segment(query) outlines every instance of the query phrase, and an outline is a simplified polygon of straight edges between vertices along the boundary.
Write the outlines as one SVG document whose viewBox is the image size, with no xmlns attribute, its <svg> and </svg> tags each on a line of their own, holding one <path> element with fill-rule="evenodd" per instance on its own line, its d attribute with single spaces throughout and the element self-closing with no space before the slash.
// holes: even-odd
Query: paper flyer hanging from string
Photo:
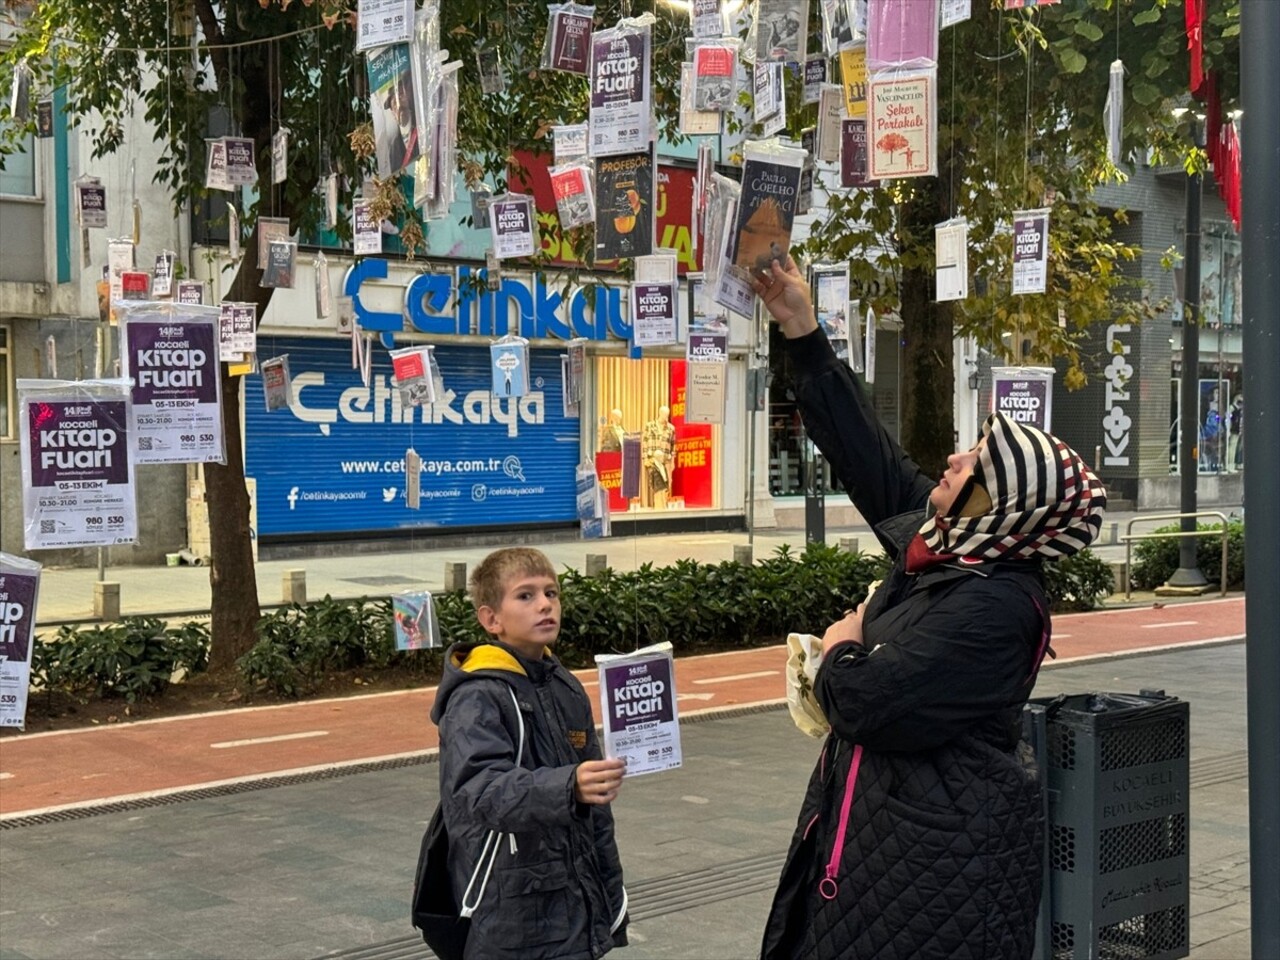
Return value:
<svg viewBox="0 0 1280 960">
<path fill-rule="evenodd" d="M 25 550 L 118 545 L 136 542 L 138 530 L 133 452 L 129 434 L 130 385 L 128 379 L 67 381 L 18 379 L 19 414 Z"/>
<path fill-rule="evenodd" d="M 141 303 L 121 306 L 121 356 L 123 377 L 132 378 L 129 430 L 135 464 L 198 463 L 226 463 L 222 423 L 219 336 L 219 308 L 178 304 Z"/>
<path fill-rule="evenodd" d="M 941 302 L 967 299 L 969 287 L 968 250 L 968 224 L 966 218 L 960 217 L 936 225 L 935 233 L 936 301 Z"/>
<path fill-rule="evenodd" d="M 1013 214 L 1013 261 L 1012 294 L 1017 295 L 1044 293 L 1046 289 L 1050 209 L 1046 208 L 1018 211 Z"/>
<path fill-rule="evenodd" d="M 592 158 L 631 153 L 648 149 L 651 141 L 652 106 L 651 85 L 651 36 L 649 22 L 637 21 L 622 21 L 617 27 L 594 33 L 591 39 L 590 92 L 588 121 L 590 134 L 589 151 Z"/>
</svg>

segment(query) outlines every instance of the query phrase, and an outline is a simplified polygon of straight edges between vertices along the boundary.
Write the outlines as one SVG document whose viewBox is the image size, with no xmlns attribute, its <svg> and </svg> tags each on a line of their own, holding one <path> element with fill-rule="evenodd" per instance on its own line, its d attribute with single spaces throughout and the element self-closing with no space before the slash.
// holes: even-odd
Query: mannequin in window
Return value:
<svg viewBox="0 0 1280 960">
<path fill-rule="evenodd" d="M 675 428 L 669 419 L 670 409 L 664 405 L 659 408 L 657 419 L 646 422 L 642 436 L 642 460 L 649 503 L 645 505 L 665 510 L 674 464 Z"/>
<path fill-rule="evenodd" d="M 622 410 L 615 408 L 610 412 L 607 424 L 602 431 L 600 439 L 600 452 L 620 452 L 622 448 L 622 441 L 625 436 L 625 431 L 622 424 Z"/>
</svg>

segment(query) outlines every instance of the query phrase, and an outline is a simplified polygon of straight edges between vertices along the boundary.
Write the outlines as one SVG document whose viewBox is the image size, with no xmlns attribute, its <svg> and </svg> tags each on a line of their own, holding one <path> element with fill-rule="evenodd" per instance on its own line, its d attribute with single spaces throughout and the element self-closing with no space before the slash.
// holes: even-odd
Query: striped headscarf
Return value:
<svg viewBox="0 0 1280 960">
<path fill-rule="evenodd" d="M 982 426 L 983 442 L 971 483 L 984 489 L 992 506 L 977 516 L 961 516 L 970 488 L 967 484 L 946 516 L 931 516 L 919 530 L 930 552 L 987 560 L 1037 558 L 1053 559 L 1069 556 L 1088 546 L 1098 536 L 1106 506 L 1106 489 L 1075 451 L 1057 438 L 1031 426 L 1016 423 L 1003 413 L 993 413 Z"/>
</svg>

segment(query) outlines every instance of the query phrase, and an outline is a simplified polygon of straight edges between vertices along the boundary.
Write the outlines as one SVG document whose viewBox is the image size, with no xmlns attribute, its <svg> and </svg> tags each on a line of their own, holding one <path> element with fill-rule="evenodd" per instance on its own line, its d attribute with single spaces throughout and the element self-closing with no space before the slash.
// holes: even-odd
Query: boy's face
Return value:
<svg viewBox="0 0 1280 960">
<path fill-rule="evenodd" d="M 518 574 L 507 581 L 501 603 L 497 609 L 486 606 L 479 609 L 478 616 L 484 629 L 522 654 L 533 659 L 540 659 L 545 648 L 558 637 L 561 609 L 558 579 L 540 574 Z"/>
</svg>

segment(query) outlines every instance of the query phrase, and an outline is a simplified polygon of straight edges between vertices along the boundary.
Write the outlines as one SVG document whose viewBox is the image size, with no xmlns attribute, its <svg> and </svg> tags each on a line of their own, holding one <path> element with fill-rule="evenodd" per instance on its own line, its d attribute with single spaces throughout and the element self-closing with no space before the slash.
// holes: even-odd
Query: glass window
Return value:
<svg viewBox="0 0 1280 960">
<path fill-rule="evenodd" d="M 685 361 L 647 358 L 639 360 L 602 356 L 596 360 L 595 460 L 599 477 L 610 497 L 611 513 L 690 508 L 719 508 L 721 442 L 719 425 L 684 423 Z M 638 496 L 627 498 L 621 492 L 623 457 L 629 441 L 635 444 L 640 463 Z"/>
<path fill-rule="evenodd" d="M 14 406 L 12 399 L 9 358 L 10 352 L 10 341 L 9 330 L 6 326 L 0 325 L 0 437 L 10 438 L 14 436 L 12 417 Z"/>
<path fill-rule="evenodd" d="M 0 171 L 0 195 L 23 197 L 34 197 L 38 196 L 36 187 L 35 140 L 33 135 L 27 135 L 22 151 L 9 154 L 4 159 L 3 167 Z"/>
</svg>

